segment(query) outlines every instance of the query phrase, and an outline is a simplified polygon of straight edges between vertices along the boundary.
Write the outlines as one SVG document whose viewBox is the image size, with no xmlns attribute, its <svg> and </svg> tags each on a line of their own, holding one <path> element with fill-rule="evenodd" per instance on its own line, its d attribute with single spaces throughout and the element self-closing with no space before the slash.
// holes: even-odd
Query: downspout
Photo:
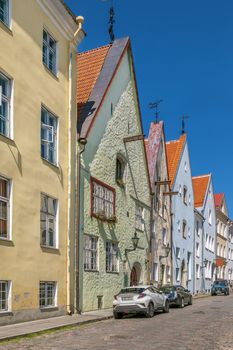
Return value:
<svg viewBox="0 0 233 350">
<path fill-rule="evenodd" d="M 154 193 L 150 193 L 151 210 L 150 211 L 150 231 L 149 250 L 147 259 L 148 261 L 148 268 L 149 266 L 147 273 L 147 283 L 149 284 L 153 283 L 154 269 L 154 244 L 152 245 L 152 241 L 153 243 L 155 242 L 155 237 L 153 237 L 153 228 L 154 218 L 153 214 L 154 202 Z"/>
<path fill-rule="evenodd" d="M 81 208 L 82 208 L 80 199 L 81 179 L 81 156 L 82 154 L 85 150 L 85 146 L 87 142 L 88 141 L 84 138 L 85 139 L 79 139 L 78 141 L 80 146 L 79 148 L 77 143 L 76 148 L 76 154 L 77 158 L 76 167 L 76 219 L 75 242 L 75 281 L 76 299 L 75 301 L 77 313 L 81 314 L 82 310 L 82 297 L 80 276 L 80 269 L 83 269 L 83 263 L 80 254 L 80 241 L 81 230 L 80 226 Z"/>
<path fill-rule="evenodd" d="M 78 28 L 74 34 L 72 39 L 69 43 L 69 60 L 68 64 L 69 70 L 68 93 L 69 108 L 68 112 L 69 116 L 68 121 L 68 226 L 67 249 L 67 313 L 71 316 L 74 312 L 75 308 L 74 303 L 74 299 L 72 296 L 73 291 L 72 290 L 72 280 L 74 277 L 74 268 L 72 265 L 72 252 L 75 260 L 75 253 L 72 249 L 71 243 L 72 241 L 72 233 L 75 241 L 75 232 L 76 216 L 75 199 L 74 202 L 74 209 L 72 215 L 72 193 L 76 187 L 76 173 L 74 177 L 74 184 L 72 177 L 72 171 L 73 167 L 72 160 L 73 159 L 72 154 L 73 149 L 72 146 L 72 117 L 74 112 L 72 108 L 73 100 L 73 96 L 72 92 L 73 88 L 72 80 L 73 74 L 73 52 L 82 40 L 84 38 L 85 34 L 82 28 L 82 24 L 84 23 L 84 18 L 80 16 L 76 18 L 76 23 L 78 24 Z M 75 145 L 77 145 L 77 134 L 75 131 Z M 74 165 L 74 171 L 76 172 L 76 168 Z M 76 161 L 76 154 L 74 158 Z M 76 122 L 75 124 L 75 130 L 76 128 Z M 75 263 L 76 266 L 76 260 Z"/>
</svg>

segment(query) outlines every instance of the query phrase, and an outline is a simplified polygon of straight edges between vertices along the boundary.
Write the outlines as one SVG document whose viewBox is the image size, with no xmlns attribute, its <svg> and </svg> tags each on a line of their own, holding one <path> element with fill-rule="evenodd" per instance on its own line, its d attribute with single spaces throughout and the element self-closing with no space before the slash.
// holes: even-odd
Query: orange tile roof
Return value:
<svg viewBox="0 0 233 350">
<path fill-rule="evenodd" d="M 224 197 L 224 193 L 220 193 L 218 194 L 214 194 L 215 204 L 216 207 L 221 207 L 222 202 Z"/>
<path fill-rule="evenodd" d="M 174 182 L 180 160 L 186 140 L 186 134 L 182 134 L 184 135 L 181 135 L 179 140 L 169 141 L 171 142 L 166 142 L 167 160 L 168 164 L 168 168 L 169 178 L 171 182 L 171 187 L 173 187 Z"/>
<path fill-rule="evenodd" d="M 207 190 L 211 175 L 209 174 L 210 175 L 206 175 L 194 177 L 192 178 L 194 193 L 194 205 L 196 208 L 201 207 L 203 206 L 206 195 Z"/>
<path fill-rule="evenodd" d="M 77 101 L 79 109 L 78 113 L 80 116 L 81 109 L 83 105 L 87 102 L 89 97 L 98 78 L 111 45 L 110 44 L 105 46 L 81 53 L 77 55 Z"/>
</svg>

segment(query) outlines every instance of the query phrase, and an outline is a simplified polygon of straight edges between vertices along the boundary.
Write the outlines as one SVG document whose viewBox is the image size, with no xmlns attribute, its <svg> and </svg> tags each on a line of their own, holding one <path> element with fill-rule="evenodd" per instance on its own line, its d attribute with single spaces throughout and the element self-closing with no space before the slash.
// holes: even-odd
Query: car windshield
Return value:
<svg viewBox="0 0 233 350">
<path fill-rule="evenodd" d="M 165 293 L 169 293 L 176 290 L 177 289 L 173 286 L 163 286 L 165 287 L 161 287 L 160 290 Z"/>
<path fill-rule="evenodd" d="M 214 284 L 217 285 L 225 286 L 227 284 L 223 281 L 215 281 Z"/>
<path fill-rule="evenodd" d="M 125 289 L 121 289 L 120 294 L 124 294 L 131 293 L 140 294 L 144 292 L 145 290 L 145 288 L 123 288 Z"/>
</svg>

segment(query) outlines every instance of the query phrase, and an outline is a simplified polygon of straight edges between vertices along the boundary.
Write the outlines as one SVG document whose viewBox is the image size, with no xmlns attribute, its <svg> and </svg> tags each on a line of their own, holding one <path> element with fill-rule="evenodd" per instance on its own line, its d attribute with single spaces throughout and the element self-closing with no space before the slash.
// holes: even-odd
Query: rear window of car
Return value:
<svg viewBox="0 0 233 350">
<path fill-rule="evenodd" d="M 159 289 L 165 293 L 169 293 L 176 290 L 177 289 L 173 286 L 170 286 L 166 287 L 162 287 Z"/>
<path fill-rule="evenodd" d="M 145 288 L 125 288 L 121 290 L 120 293 L 121 294 L 133 293 L 140 294 L 145 291 Z"/>
<path fill-rule="evenodd" d="M 216 281 L 215 280 L 214 285 L 221 285 L 225 286 L 227 284 L 223 281 Z"/>
</svg>

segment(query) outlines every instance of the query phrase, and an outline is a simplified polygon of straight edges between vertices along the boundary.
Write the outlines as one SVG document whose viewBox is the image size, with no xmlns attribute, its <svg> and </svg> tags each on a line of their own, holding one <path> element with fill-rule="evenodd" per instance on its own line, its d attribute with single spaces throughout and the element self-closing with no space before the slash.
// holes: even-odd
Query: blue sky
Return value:
<svg viewBox="0 0 233 350">
<path fill-rule="evenodd" d="M 181 0 L 147 0 L 143 1 L 127 0 L 113 0 L 116 14 L 115 33 L 116 38 L 127 36 L 131 37 L 144 129 L 147 136 L 150 123 L 153 119 L 153 113 L 148 107 L 148 103 L 163 98 L 160 108 L 160 119 L 165 120 L 165 131 L 167 140 L 175 139 L 179 137 L 181 129 L 181 115 L 190 115 L 187 125 L 187 131 L 193 176 L 212 172 L 213 176 L 215 193 L 225 192 L 229 211 L 233 219 L 233 204 L 232 200 L 233 186 L 232 178 L 233 174 L 233 30 L 233 0 L 197 0 L 193 1 Z M 85 19 L 84 28 L 88 35 L 80 46 L 80 52 L 109 43 L 108 28 L 108 12 L 111 1 L 106 2 L 99 0 L 66 0 L 67 3 L 76 15 L 83 15 Z"/>
</svg>

